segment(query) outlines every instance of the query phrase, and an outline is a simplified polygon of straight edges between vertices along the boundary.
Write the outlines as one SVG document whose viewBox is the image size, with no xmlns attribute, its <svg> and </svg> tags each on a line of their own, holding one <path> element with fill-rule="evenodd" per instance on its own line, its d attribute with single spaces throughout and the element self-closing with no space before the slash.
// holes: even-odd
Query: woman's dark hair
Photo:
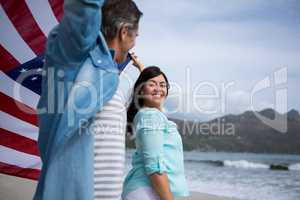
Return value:
<svg viewBox="0 0 300 200">
<path fill-rule="evenodd" d="M 127 132 L 129 133 L 133 133 L 132 124 L 133 124 L 133 120 L 139 109 L 140 108 L 144 106 L 144 102 L 143 98 L 140 98 L 141 92 L 145 83 L 152 78 L 156 77 L 160 75 L 163 75 L 167 85 L 167 94 L 168 96 L 169 84 L 168 80 L 165 74 L 161 71 L 159 67 L 155 66 L 151 66 L 146 68 L 142 71 L 134 85 L 133 93 L 132 94 L 132 98 L 127 111 Z"/>
</svg>

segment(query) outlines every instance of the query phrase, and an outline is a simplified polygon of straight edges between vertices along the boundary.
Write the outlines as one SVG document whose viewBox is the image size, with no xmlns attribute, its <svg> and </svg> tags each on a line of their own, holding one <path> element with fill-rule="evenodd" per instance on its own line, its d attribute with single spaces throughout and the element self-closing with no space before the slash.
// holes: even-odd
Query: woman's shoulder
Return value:
<svg viewBox="0 0 300 200">
<path fill-rule="evenodd" d="M 150 120 L 159 121 L 161 122 L 167 120 L 166 116 L 158 109 L 156 108 L 145 107 L 145 108 L 140 109 L 137 113 L 134 119 L 135 124 L 136 123 L 141 120 Z"/>
</svg>

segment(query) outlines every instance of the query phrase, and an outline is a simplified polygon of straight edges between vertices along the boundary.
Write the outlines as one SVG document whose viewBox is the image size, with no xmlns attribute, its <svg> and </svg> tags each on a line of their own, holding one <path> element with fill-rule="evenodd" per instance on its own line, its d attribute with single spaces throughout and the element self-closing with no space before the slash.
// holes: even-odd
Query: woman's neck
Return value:
<svg viewBox="0 0 300 200">
<path fill-rule="evenodd" d="M 141 108 L 143 109 L 144 108 L 155 108 L 161 111 L 162 111 L 162 107 L 153 106 L 145 105 Z"/>
</svg>

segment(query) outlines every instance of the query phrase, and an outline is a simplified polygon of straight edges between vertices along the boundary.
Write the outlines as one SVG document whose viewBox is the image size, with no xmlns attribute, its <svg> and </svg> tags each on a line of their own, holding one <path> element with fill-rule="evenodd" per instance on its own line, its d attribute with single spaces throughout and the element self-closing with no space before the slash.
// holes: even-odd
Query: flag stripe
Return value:
<svg viewBox="0 0 300 200">
<path fill-rule="evenodd" d="M 16 68 L 14 67 L 20 64 L 6 49 L 0 44 L 0 56 L 1 54 L 0 61 L 0 70 L 5 71 L 3 72 L 9 71 L 14 68 Z"/>
<path fill-rule="evenodd" d="M 63 8 L 64 0 L 49 0 L 49 3 L 52 8 L 53 11 L 55 15 L 59 22 L 62 18 L 63 14 Z"/>
<path fill-rule="evenodd" d="M 20 177 L 25 178 L 31 179 L 33 180 L 37 180 L 40 174 L 40 170 L 34 169 L 29 169 L 23 168 L 13 165 L 8 164 L 6 163 L 0 162 L 0 172 L 6 174 Z"/>
<path fill-rule="evenodd" d="M 0 162 L 6 163 L 11 165 L 15 165 L 19 167 L 26 168 L 36 169 L 39 170 L 41 169 L 41 162 L 40 157 L 21 152 L 10 148 L 8 148 L 2 145 L 0 145 Z"/>
<path fill-rule="evenodd" d="M 20 35 L 4 11 L 2 6 L 0 6 L 0 14 L 1 18 L 0 23 L 0 43 L 10 54 L 14 56 L 16 60 L 20 63 L 23 63 L 28 61 L 36 57 L 35 53 L 32 50 Z M 11 1 L 6 1 L 9 2 Z"/>
<path fill-rule="evenodd" d="M 41 89 L 41 76 L 47 36 L 51 30 L 61 19 L 63 15 L 63 8 L 64 0 L 0 0 L 0 103 L 0 173 L 37 180 L 39 176 L 42 163 L 39 154 L 37 141 L 38 133 L 37 105 L 40 97 Z"/>
<path fill-rule="evenodd" d="M 38 145 L 37 147 L 37 142 L 33 140 L 27 138 L 0 128 L 0 138 L 1 136 L 0 144 L 6 147 L 11 148 L 18 151 L 33 155 L 39 156 Z"/>
<path fill-rule="evenodd" d="M 27 5 L 31 12 L 34 17 L 35 20 L 45 36 L 49 36 L 48 35 L 52 28 L 58 24 L 58 22 L 54 14 L 48 1 L 46 0 L 42 0 L 38 1 L 34 0 L 25 0 Z M 40 11 L 42 10 L 43 12 Z M 38 54 L 40 53 L 39 51 Z"/>
<path fill-rule="evenodd" d="M 26 4 L 27 3 L 23 0 L 20 0 L 16 1 L 6 1 L 3 6 L 4 9 L 8 17 L 11 21 L 18 32 L 25 41 L 30 47 L 37 55 L 41 54 L 44 50 L 44 46 L 46 42 L 46 37 L 41 30 L 38 25 L 34 18 L 34 17 Z M 41 12 L 41 10 L 40 9 L 40 13 L 44 12 L 44 10 Z M 44 23 L 48 23 L 46 20 Z M 37 0 L 36 3 L 38 2 Z"/>
<path fill-rule="evenodd" d="M 35 110 L 25 105 L 26 104 L 21 103 L 14 99 L 8 96 L 7 96 L 0 92 L 0 102 L 2 102 L 0 105 L 0 110 L 18 118 L 22 120 L 37 126 L 38 125 L 38 121 L 37 117 L 36 112 Z"/>
<path fill-rule="evenodd" d="M 34 109 L 36 109 L 40 96 L 32 91 L 23 86 L 11 79 L 11 78 L 1 71 L 0 72 L 0 92 L 4 93 L 5 95 L 9 96 L 14 99 Z"/>
<path fill-rule="evenodd" d="M 38 134 L 38 127 L 32 125 L 19 119 L 4 112 L 0 111 L 0 116 L 1 128 L 17 134 L 28 138 L 33 140 L 37 140 Z M 4 122 L 6 123 L 3 123 Z"/>
</svg>

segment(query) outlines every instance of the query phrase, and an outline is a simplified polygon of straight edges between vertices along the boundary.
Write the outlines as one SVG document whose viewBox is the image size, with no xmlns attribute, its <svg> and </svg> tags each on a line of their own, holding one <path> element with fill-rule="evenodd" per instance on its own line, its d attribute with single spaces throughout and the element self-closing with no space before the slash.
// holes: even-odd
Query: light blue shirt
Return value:
<svg viewBox="0 0 300 200">
<path fill-rule="evenodd" d="M 123 198 L 129 193 L 140 187 L 148 186 L 151 187 L 151 182 L 148 176 L 156 172 L 160 173 L 167 172 L 169 183 L 171 191 L 174 197 L 179 196 L 188 196 L 189 194 L 184 171 L 184 164 L 182 140 L 175 123 L 168 120 L 166 116 L 156 108 L 142 108 L 136 115 L 134 119 L 134 127 L 136 135 L 136 150 L 133 155 L 132 162 L 132 168 L 126 177 L 123 187 Z"/>
</svg>

